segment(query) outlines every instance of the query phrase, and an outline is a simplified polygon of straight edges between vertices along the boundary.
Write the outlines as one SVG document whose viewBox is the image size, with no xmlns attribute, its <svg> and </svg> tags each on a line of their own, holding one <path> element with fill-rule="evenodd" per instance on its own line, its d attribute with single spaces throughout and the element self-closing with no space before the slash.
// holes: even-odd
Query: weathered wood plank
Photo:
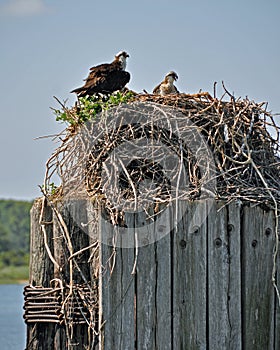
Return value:
<svg viewBox="0 0 280 350">
<path fill-rule="evenodd" d="M 190 349 L 207 349 L 207 344 L 206 312 L 207 308 L 206 302 L 207 298 L 206 293 L 207 253 L 206 249 L 207 239 L 206 225 L 205 220 L 207 216 L 207 205 L 206 201 L 196 202 L 179 202 L 179 207 L 180 215 L 184 214 L 183 218 L 178 225 L 178 232 L 174 231 L 173 254 L 173 350 Z"/>
<path fill-rule="evenodd" d="M 139 247 L 137 263 L 137 279 L 136 286 L 137 284 L 136 297 L 136 316 L 137 338 L 137 348 L 145 350 L 156 348 L 155 338 L 156 320 L 156 292 L 157 282 L 156 280 L 157 276 L 156 248 L 156 244 L 154 243 L 148 245 Z M 136 220 L 136 225 L 139 226 L 145 227 L 145 229 L 141 231 L 141 241 L 148 242 L 154 241 L 154 226 L 146 226 L 146 215 L 143 213 L 138 213 Z"/>
<path fill-rule="evenodd" d="M 89 250 L 89 257 L 87 261 L 89 265 L 90 273 L 90 279 L 94 286 L 97 281 L 98 281 L 100 268 L 99 252 L 100 248 L 100 236 L 99 238 L 100 232 L 100 212 L 101 208 L 94 202 L 88 199 L 87 204 L 87 220 L 88 220 L 85 230 L 86 228 L 89 240 L 89 245 L 93 246 Z"/>
<path fill-rule="evenodd" d="M 135 344 L 135 284 L 135 280 L 134 275 L 131 274 L 132 268 L 134 261 L 134 249 L 130 248 L 124 248 L 121 250 L 122 258 L 122 271 L 121 280 L 122 284 L 121 289 L 121 328 L 121 336 L 120 349 L 133 349 Z"/>
<path fill-rule="evenodd" d="M 276 318 L 275 311 L 276 306 L 275 291 L 272 283 L 273 263 L 273 254 L 275 247 L 275 238 L 276 240 L 275 231 L 275 212 L 272 210 L 264 210 L 263 221 L 263 229 L 262 234 L 267 247 L 270 251 L 268 250 L 266 257 L 267 257 L 268 267 L 271 270 L 267 277 L 268 283 L 268 291 L 270 299 L 269 313 L 268 318 L 269 316 L 269 321 L 266 325 L 268 329 L 269 335 L 269 346 L 274 348 L 275 344 L 275 322 L 276 324 L 275 316 Z M 280 344 L 277 344 L 278 348 L 280 347 Z"/>
<path fill-rule="evenodd" d="M 59 219 L 54 213 L 53 218 L 53 236 L 54 254 L 54 258 L 58 265 L 58 266 L 54 265 L 54 277 L 62 281 L 66 284 L 69 284 L 70 280 L 70 274 L 68 260 L 70 254 L 65 241 L 66 241 L 65 235 Z M 63 205 L 58 203 L 57 210 L 63 214 L 64 212 Z M 57 286 L 61 286 L 58 283 Z"/>
<path fill-rule="evenodd" d="M 113 323 L 112 317 L 114 316 L 113 311 L 115 307 L 112 295 L 114 286 L 113 287 L 113 283 L 118 283 L 117 279 L 115 278 L 116 274 L 111 276 L 111 272 L 112 264 L 116 259 L 115 251 L 113 247 L 108 244 L 113 242 L 104 243 L 102 235 L 103 237 L 108 229 L 108 228 L 103 220 L 100 220 L 100 262 L 99 285 L 99 294 L 100 298 L 99 303 L 99 319 L 100 337 L 99 350 L 105 350 L 114 347 L 115 343 L 115 336 L 117 336 L 114 321 Z M 114 269 L 117 267 L 115 265 Z"/>
<path fill-rule="evenodd" d="M 275 297 L 271 279 L 273 264 L 272 256 L 274 244 L 274 235 L 270 232 L 274 232 L 274 224 L 273 211 L 266 212 L 259 207 L 245 206 L 243 216 L 242 239 L 242 281 L 243 321 L 243 347 L 246 349 L 254 349 L 258 350 L 274 348 L 274 307 Z"/>
<path fill-rule="evenodd" d="M 55 329 L 55 333 L 52 337 L 54 340 L 54 345 L 53 350 L 63 350 L 67 349 L 66 347 L 66 343 L 67 339 L 65 331 L 65 327 L 63 324 L 62 326 L 58 325 Z"/>
<path fill-rule="evenodd" d="M 120 295 L 121 307 L 120 311 L 121 315 L 121 339 L 119 348 L 125 350 L 134 349 L 135 343 L 135 277 L 132 273 L 133 266 L 134 262 L 134 258 L 135 254 L 134 247 L 128 248 L 119 248 L 121 254 L 122 266 L 121 274 L 119 276 L 121 279 L 121 286 Z M 134 229 L 135 215 L 131 213 L 126 213 L 125 218 L 128 228 L 128 234 L 134 235 Z M 134 241 L 134 238 L 131 240 Z"/>
<path fill-rule="evenodd" d="M 53 264 L 50 259 L 46 250 L 44 240 L 44 236 L 41 230 L 40 222 L 40 218 L 43 202 L 44 204 L 42 220 L 45 224 L 46 234 L 46 242 L 50 249 L 51 253 L 53 253 L 53 243 L 52 220 L 52 212 L 50 207 L 46 203 L 43 198 L 39 198 L 35 200 L 30 213 L 31 226 L 30 239 L 30 256 L 29 281 L 30 285 L 37 286 L 49 287 L 49 283 L 53 278 Z"/>
<path fill-rule="evenodd" d="M 87 224 L 88 220 L 87 213 L 87 200 L 74 199 L 76 200 L 70 200 L 64 203 L 63 208 L 63 214 L 65 222 L 67 226 L 70 238 L 72 245 L 73 254 L 77 253 L 82 249 L 89 246 L 89 237 L 86 230 L 83 229 L 83 225 Z M 87 250 L 77 255 L 72 259 L 73 263 L 73 280 L 75 284 L 80 284 L 86 283 L 90 281 L 90 271 L 88 262 L 89 254 L 89 250 Z M 64 240 L 64 246 L 67 250 L 67 240 Z"/>
<path fill-rule="evenodd" d="M 42 207 L 44 204 L 42 220 L 45 224 L 46 234 L 46 242 L 53 253 L 52 215 L 52 212 L 50 208 L 46 203 L 43 198 L 39 198 L 34 201 L 30 214 L 31 225 L 30 238 L 30 258 L 29 281 L 30 285 L 48 287 L 50 286 L 50 282 L 53 278 L 53 264 L 50 259 L 46 250 L 44 240 L 44 236 L 41 230 L 40 222 L 40 218 Z M 33 324 L 27 326 L 26 350 L 43 350 L 47 348 L 54 349 L 54 342 L 55 324 Z"/>
<path fill-rule="evenodd" d="M 230 278 L 229 273 L 229 261 L 230 257 L 229 252 L 229 244 L 227 234 L 227 209 L 217 207 L 215 203 L 209 214 L 208 219 L 208 282 L 208 295 L 209 313 L 208 317 L 209 329 L 209 348 L 220 350 L 223 349 L 227 349 L 230 330 L 228 310 L 228 297 L 229 295 L 228 286 Z"/>
<path fill-rule="evenodd" d="M 137 215 L 137 226 L 141 226 L 141 236 L 139 241 L 151 243 L 140 247 L 137 262 L 137 285 L 136 298 L 137 318 L 136 322 L 137 328 L 137 349 L 157 349 L 168 350 L 171 346 L 171 297 L 172 293 L 171 288 L 171 259 L 170 226 L 171 221 L 169 208 L 164 209 L 165 224 L 162 228 L 160 221 L 156 220 L 153 224 L 147 225 L 146 215 L 143 213 Z M 158 240 L 159 236 L 163 238 Z"/>
<path fill-rule="evenodd" d="M 101 261 L 100 284 L 100 326 L 102 334 L 101 336 L 100 349 L 104 350 L 117 349 L 125 349 L 129 350 L 134 348 L 134 334 L 135 330 L 134 319 L 134 277 L 131 273 L 134 260 L 134 249 L 117 247 L 115 248 L 102 242 L 101 247 Z M 108 230 L 115 230 L 115 233 L 118 237 L 117 244 L 121 246 L 121 236 L 119 228 L 108 224 L 105 220 L 101 220 L 101 233 L 108 237 L 114 232 L 108 233 Z M 133 235 L 133 228 L 131 231 Z"/>
<path fill-rule="evenodd" d="M 229 349 L 236 350 L 242 349 L 242 318 L 241 283 L 241 213 L 241 202 L 233 202 L 228 205 L 228 225 L 227 229 L 230 249 L 230 270 L 228 310 L 230 328 Z"/>
<path fill-rule="evenodd" d="M 275 329 L 274 333 L 275 335 L 275 350 L 280 350 L 280 301 L 276 294 L 275 309 Z M 277 266 L 276 277 L 277 287 L 280 292 L 280 236 L 279 227 L 278 229 L 278 252 L 276 262 Z M 275 231 L 273 234 L 275 235 Z"/>
<path fill-rule="evenodd" d="M 53 213 L 53 230 L 54 258 L 58 265 L 58 266 L 54 265 L 54 278 L 57 279 L 54 285 L 56 287 L 60 287 L 61 285 L 58 280 L 65 284 L 69 284 L 70 280 L 70 274 L 68 261 L 69 253 L 68 249 L 66 248 L 64 235 L 58 217 Z M 61 350 L 63 346 L 66 347 L 67 340 L 66 329 L 65 325 L 61 325 L 63 326 L 56 327 L 54 335 L 54 350 Z M 58 204 L 58 210 L 63 212 L 63 206 Z"/>
<path fill-rule="evenodd" d="M 224 349 L 235 350 L 241 349 L 241 295 L 240 291 L 241 281 L 240 252 L 240 226 L 239 222 L 240 214 L 240 208 L 234 204 L 226 207 L 223 202 L 218 203 L 214 203 L 208 216 L 208 299 L 208 305 L 209 314 L 208 318 L 209 328 L 209 349 L 222 350 Z"/>
<path fill-rule="evenodd" d="M 37 324 L 30 326 L 31 336 L 27 341 L 26 350 L 44 350 L 48 349 L 59 350 L 66 349 L 61 347 L 62 348 L 55 347 L 54 336 L 55 338 L 55 327 L 57 327 L 53 324 L 37 323 Z"/>
<path fill-rule="evenodd" d="M 91 339 L 91 344 L 95 344 L 95 347 L 89 349 L 98 349 L 99 335 L 98 336 L 99 326 L 99 305 L 100 301 L 99 295 L 102 290 L 99 286 L 100 260 L 100 250 L 101 244 L 99 239 L 100 231 L 100 208 L 96 202 L 89 199 L 87 202 L 87 225 L 84 227 L 88 235 L 89 243 L 91 247 L 89 250 L 89 257 L 87 261 L 89 268 L 90 278 L 89 282 L 92 289 L 92 293 L 96 304 L 93 310 L 91 310 L 92 316 L 92 322 L 91 326 L 94 327 L 96 332 L 92 332 Z"/>
<path fill-rule="evenodd" d="M 89 256 L 89 251 L 87 250 L 77 255 L 69 260 L 70 256 L 78 252 L 89 245 L 89 237 L 87 231 L 83 229 L 83 225 L 87 224 L 88 220 L 87 213 L 87 200 L 70 200 L 57 204 L 57 211 L 61 216 L 54 215 L 54 257 L 61 268 L 60 271 L 55 266 L 55 277 L 60 278 L 65 282 L 69 284 L 70 280 L 70 264 L 72 264 L 72 279 L 74 284 L 84 283 L 90 280 L 90 273 L 89 264 L 87 263 Z M 67 228 L 67 232 L 65 231 L 62 220 Z"/>
<path fill-rule="evenodd" d="M 73 285 L 84 284 L 90 281 L 90 270 L 87 262 L 89 255 L 89 251 L 87 250 L 78 255 L 71 257 L 74 253 L 78 252 L 89 245 L 89 239 L 88 235 L 82 228 L 82 223 L 86 224 L 88 220 L 87 215 L 87 201 L 78 200 L 71 200 L 57 204 L 57 212 L 62 216 L 54 215 L 53 225 L 54 243 L 54 257 L 60 267 L 60 269 L 55 266 L 54 273 L 56 278 L 61 280 L 64 287 L 72 283 Z M 81 325 L 77 324 L 72 327 L 68 326 L 68 319 L 66 327 L 57 327 L 55 335 L 55 346 L 73 349 L 78 344 L 81 348 L 88 345 L 89 340 L 88 336 L 91 331 L 88 330 L 86 325 Z M 66 317 L 68 308 L 71 309 L 66 305 Z M 67 231 L 63 228 L 65 223 Z M 61 286 L 58 282 L 56 286 Z"/>
<path fill-rule="evenodd" d="M 171 265 L 171 250 L 172 214 L 172 208 L 167 208 L 164 210 L 165 222 L 165 227 L 162 227 L 156 223 L 154 227 L 156 238 L 160 234 L 161 236 L 161 230 L 164 230 L 165 234 L 162 238 L 155 243 L 156 273 L 156 322 L 155 337 L 156 349 L 165 350 L 170 350 L 172 342 L 172 296 L 171 273 L 172 269 Z"/>
</svg>

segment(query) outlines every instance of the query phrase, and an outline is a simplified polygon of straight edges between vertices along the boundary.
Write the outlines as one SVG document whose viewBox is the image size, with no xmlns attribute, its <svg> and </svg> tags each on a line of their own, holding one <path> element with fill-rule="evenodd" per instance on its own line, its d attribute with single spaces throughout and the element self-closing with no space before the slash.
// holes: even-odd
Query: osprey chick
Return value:
<svg viewBox="0 0 280 350">
<path fill-rule="evenodd" d="M 126 59 L 130 56 L 124 51 L 120 51 L 115 57 L 114 61 L 111 63 L 106 63 L 95 66 L 90 68 L 90 72 L 88 76 L 85 80 L 85 83 L 82 87 L 72 90 L 71 93 L 76 93 L 78 97 L 83 97 L 87 95 L 92 95 L 98 93 L 111 93 L 115 91 L 123 89 L 125 85 L 129 82 L 130 78 L 129 72 L 125 71 L 126 67 Z"/>
<path fill-rule="evenodd" d="M 178 75 L 173 71 L 170 71 L 165 77 L 165 79 L 158 85 L 154 88 L 153 93 L 154 94 L 158 94 L 164 96 L 170 94 L 178 94 L 179 92 L 173 83 L 178 79 Z"/>
</svg>

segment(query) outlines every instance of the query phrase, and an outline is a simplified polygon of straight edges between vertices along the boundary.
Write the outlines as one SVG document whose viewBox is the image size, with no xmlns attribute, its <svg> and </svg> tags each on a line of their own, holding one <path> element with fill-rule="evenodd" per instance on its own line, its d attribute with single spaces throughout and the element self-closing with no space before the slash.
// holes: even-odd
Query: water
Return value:
<svg viewBox="0 0 280 350">
<path fill-rule="evenodd" d="M 26 327 L 23 318 L 23 285 L 0 285 L 0 350 L 24 350 L 25 348 Z"/>
</svg>

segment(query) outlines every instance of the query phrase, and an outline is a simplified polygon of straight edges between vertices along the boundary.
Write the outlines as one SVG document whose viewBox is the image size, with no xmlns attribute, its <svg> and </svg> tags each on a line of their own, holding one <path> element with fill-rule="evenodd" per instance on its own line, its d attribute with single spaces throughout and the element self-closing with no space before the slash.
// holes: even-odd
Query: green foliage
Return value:
<svg viewBox="0 0 280 350">
<path fill-rule="evenodd" d="M 132 99 L 134 95 L 132 91 L 120 92 L 122 91 L 117 91 L 109 95 L 105 95 L 101 94 L 83 97 L 79 98 L 78 102 L 76 107 L 72 109 L 67 109 L 65 106 L 62 110 L 54 109 L 54 112 L 56 116 L 56 121 L 60 121 L 65 122 L 71 125 L 75 125 L 80 124 L 94 118 L 98 114 L 122 103 L 126 103 Z"/>
<path fill-rule="evenodd" d="M 32 204 L 31 202 L 10 200 L 0 200 L 0 283 L 13 283 L 21 279 L 28 279 L 29 250 L 30 224 L 30 211 Z"/>
<path fill-rule="evenodd" d="M 4 284 L 17 283 L 21 281 L 25 281 L 28 280 L 29 273 L 29 269 L 28 265 L 20 266 L 15 266 L 11 265 L 1 268 L 0 269 L 0 284 Z"/>
<path fill-rule="evenodd" d="M 50 195 L 54 195 L 55 194 L 58 187 L 59 186 L 56 186 L 54 182 L 50 183 L 46 186 L 46 194 Z M 45 190 L 45 186 L 43 185 L 42 184 L 42 189 Z"/>
<path fill-rule="evenodd" d="M 22 250 L 11 250 L 9 251 L 1 252 L 0 255 L 0 268 L 2 268 L 6 266 L 12 266 L 10 265 L 17 266 L 23 266 L 28 265 L 29 261 L 29 254 L 25 252 Z"/>
<path fill-rule="evenodd" d="M 0 252 L 2 251 L 6 251 L 10 249 L 11 249 L 11 243 L 9 238 L 9 234 L 5 227 L 0 223 Z"/>
<path fill-rule="evenodd" d="M 0 244 L 0 252 L 12 249 L 22 249 L 26 252 L 30 251 L 29 250 L 29 242 L 30 220 L 29 214 L 32 204 L 31 202 L 20 201 L 6 200 L 0 200 L 0 221 L 3 235 L 1 235 Z"/>
</svg>

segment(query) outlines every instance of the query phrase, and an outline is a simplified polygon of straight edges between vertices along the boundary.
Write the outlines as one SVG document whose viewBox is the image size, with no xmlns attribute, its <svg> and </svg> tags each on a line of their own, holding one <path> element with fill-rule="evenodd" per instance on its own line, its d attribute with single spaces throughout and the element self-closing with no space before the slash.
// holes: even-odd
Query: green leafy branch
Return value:
<svg viewBox="0 0 280 350">
<path fill-rule="evenodd" d="M 134 97 L 134 93 L 131 91 L 120 92 L 122 91 L 117 91 L 109 95 L 100 94 L 89 96 L 79 98 L 75 106 L 71 109 L 69 109 L 57 99 L 56 99 L 62 107 L 62 109 L 52 109 L 56 117 L 56 121 L 66 122 L 67 124 L 74 125 L 80 124 L 94 118 L 98 114 L 120 104 L 129 102 Z"/>
<path fill-rule="evenodd" d="M 58 188 L 58 185 L 57 187 L 53 181 L 52 183 L 48 183 L 48 184 L 46 187 L 44 184 L 41 186 L 39 186 L 44 193 L 48 195 L 54 195 L 56 192 Z"/>
</svg>

